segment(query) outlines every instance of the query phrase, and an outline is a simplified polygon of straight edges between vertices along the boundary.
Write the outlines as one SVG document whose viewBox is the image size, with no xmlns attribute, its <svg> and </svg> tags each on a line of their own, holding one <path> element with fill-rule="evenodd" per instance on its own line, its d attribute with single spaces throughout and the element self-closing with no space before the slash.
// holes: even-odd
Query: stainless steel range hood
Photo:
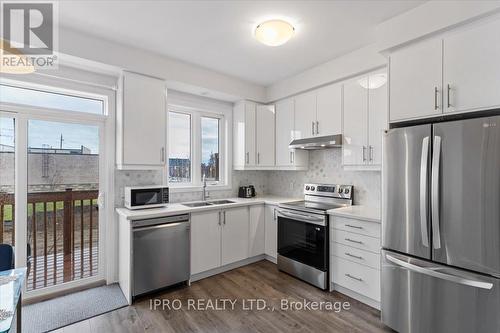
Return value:
<svg viewBox="0 0 500 333">
<path fill-rule="evenodd" d="M 289 148 L 294 149 L 316 150 L 321 149 L 334 148 L 338 148 L 342 147 L 342 137 L 341 133 L 336 135 L 331 135 L 327 136 L 315 137 L 303 139 L 298 139 L 294 140 L 290 143 Z"/>
</svg>

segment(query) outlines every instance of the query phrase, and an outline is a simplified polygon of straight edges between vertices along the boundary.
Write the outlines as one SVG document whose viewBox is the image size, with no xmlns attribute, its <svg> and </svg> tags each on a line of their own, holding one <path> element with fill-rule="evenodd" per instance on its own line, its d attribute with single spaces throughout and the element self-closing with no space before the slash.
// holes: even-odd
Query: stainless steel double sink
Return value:
<svg viewBox="0 0 500 333">
<path fill-rule="evenodd" d="M 221 205 L 226 204 L 235 203 L 234 201 L 223 199 L 225 200 L 218 200 L 206 201 L 202 201 L 186 203 L 182 203 L 182 205 L 189 207 L 200 207 L 217 205 Z"/>
</svg>

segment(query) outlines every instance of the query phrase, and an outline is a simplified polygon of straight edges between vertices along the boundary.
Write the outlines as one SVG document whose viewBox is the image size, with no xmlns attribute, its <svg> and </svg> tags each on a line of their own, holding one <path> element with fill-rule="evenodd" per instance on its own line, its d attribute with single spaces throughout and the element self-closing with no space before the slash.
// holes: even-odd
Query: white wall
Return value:
<svg viewBox="0 0 500 333">
<path fill-rule="evenodd" d="M 68 55 L 93 61 L 161 78 L 173 84 L 179 82 L 194 87 L 200 87 L 200 90 L 213 90 L 228 96 L 234 96 L 233 100 L 242 99 L 247 99 L 259 101 L 265 101 L 265 88 L 249 82 L 194 65 L 153 53 L 87 35 L 72 30 L 60 28 L 59 37 L 60 52 Z"/>
<path fill-rule="evenodd" d="M 315 88 L 324 85 L 366 72 L 379 67 L 386 65 L 387 59 L 378 52 L 375 45 L 370 45 L 312 68 L 292 77 L 273 84 L 267 87 L 267 101 L 271 102 Z"/>
<path fill-rule="evenodd" d="M 384 22 L 379 25 L 376 30 L 377 42 L 377 51 L 384 51 L 413 41 L 437 33 L 450 29 L 473 20 L 499 12 L 500 8 L 500 1 L 430 1 L 424 4 Z"/>
</svg>

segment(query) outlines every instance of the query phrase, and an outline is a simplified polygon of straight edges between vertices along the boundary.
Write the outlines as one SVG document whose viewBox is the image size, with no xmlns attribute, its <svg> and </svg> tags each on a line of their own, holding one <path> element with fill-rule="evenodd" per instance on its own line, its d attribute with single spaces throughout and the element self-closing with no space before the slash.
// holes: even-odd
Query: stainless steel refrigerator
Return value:
<svg viewBox="0 0 500 333">
<path fill-rule="evenodd" d="M 400 332 L 500 332 L 500 116 L 488 117 L 436 123 L 391 129 L 384 137 L 382 249 L 382 322 Z"/>
</svg>

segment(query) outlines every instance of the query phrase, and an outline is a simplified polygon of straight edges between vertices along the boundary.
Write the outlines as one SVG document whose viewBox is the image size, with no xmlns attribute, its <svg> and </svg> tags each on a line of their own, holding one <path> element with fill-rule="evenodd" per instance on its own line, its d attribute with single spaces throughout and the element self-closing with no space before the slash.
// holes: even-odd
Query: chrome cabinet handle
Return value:
<svg viewBox="0 0 500 333">
<path fill-rule="evenodd" d="M 312 135 L 316 134 L 315 133 L 315 130 L 314 125 L 315 127 L 314 121 L 312 121 Z"/>
<path fill-rule="evenodd" d="M 246 152 L 246 163 L 249 164 L 249 152 Z"/>
<path fill-rule="evenodd" d="M 292 156 L 292 151 L 290 151 L 290 163 L 293 163 Z"/>
<path fill-rule="evenodd" d="M 221 223 L 221 211 L 219 211 L 218 214 L 218 224 L 220 227 Z"/>
<path fill-rule="evenodd" d="M 358 229 L 363 229 L 363 227 L 359 226 L 349 225 L 351 224 L 345 224 L 346 228 L 347 227 Z"/>
<path fill-rule="evenodd" d="M 226 225 L 226 211 L 223 211 L 223 224 Z"/>
<path fill-rule="evenodd" d="M 161 156 L 161 162 L 165 162 L 165 148 L 163 147 L 162 146 L 160 154 Z"/>
<path fill-rule="evenodd" d="M 358 244 L 363 244 L 363 243 L 362 241 L 358 241 L 350 239 L 351 238 L 345 238 L 346 241 Z"/>
<path fill-rule="evenodd" d="M 366 162 L 366 146 L 363 146 L 362 156 L 363 160 L 363 162 Z"/>
<path fill-rule="evenodd" d="M 354 255 L 350 253 L 346 252 L 345 255 L 351 257 L 361 260 L 363 260 L 363 257 Z"/>
<path fill-rule="evenodd" d="M 257 164 L 260 164 L 260 153 L 257 153 Z"/>
<path fill-rule="evenodd" d="M 434 249 L 441 249 L 440 234 L 440 207 L 439 198 L 440 164 L 441 142 L 441 136 L 435 136 L 434 139 L 433 155 L 432 160 L 431 185 L 431 193 L 432 215 L 432 222 L 433 244 Z"/>
<path fill-rule="evenodd" d="M 438 108 L 438 87 L 434 87 L 434 110 L 438 110 L 439 106 Z"/>
<path fill-rule="evenodd" d="M 447 106 L 448 108 L 452 107 L 451 103 L 450 102 L 450 96 L 451 88 L 450 84 L 447 84 Z"/>
<path fill-rule="evenodd" d="M 412 262 L 407 260 L 397 258 L 394 256 L 386 254 L 386 259 L 391 262 L 397 265 L 405 268 L 410 271 L 412 271 L 430 276 L 455 283 L 488 290 L 493 288 L 493 283 L 488 282 L 480 280 L 474 280 L 470 279 L 466 276 L 461 276 L 453 274 L 449 274 L 439 270 L 439 266 L 423 267 Z"/>
<path fill-rule="evenodd" d="M 429 136 L 423 138 L 422 143 L 421 157 L 420 174 L 420 222 L 422 242 L 424 247 L 429 247 L 428 239 L 429 239 L 427 227 L 428 222 L 427 219 L 427 215 L 428 209 L 427 205 L 428 201 L 427 194 L 428 165 L 429 145 Z"/>
<path fill-rule="evenodd" d="M 273 209 L 273 219 L 275 222 L 277 218 L 276 215 L 276 209 Z"/>
<path fill-rule="evenodd" d="M 295 162 L 295 151 L 292 151 L 292 164 L 296 163 Z"/>
<path fill-rule="evenodd" d="M 373 154 L 374 150 L 373 146 L 370 145 L 369 148 L 369 158 L 370 162 L 373 162 Z"/>
<path fill-rule="evenodd" d="M 319 135 L 319 121 L 316 121 L 316 134 Z"/>
<path fill-rule="evenodd" d="M 346 275 L 345 273 L 345 276 L 358 281 L 360 282 L 364 281 L 362 279 L 351 275 L 347 273 Z"/>
</svg>

